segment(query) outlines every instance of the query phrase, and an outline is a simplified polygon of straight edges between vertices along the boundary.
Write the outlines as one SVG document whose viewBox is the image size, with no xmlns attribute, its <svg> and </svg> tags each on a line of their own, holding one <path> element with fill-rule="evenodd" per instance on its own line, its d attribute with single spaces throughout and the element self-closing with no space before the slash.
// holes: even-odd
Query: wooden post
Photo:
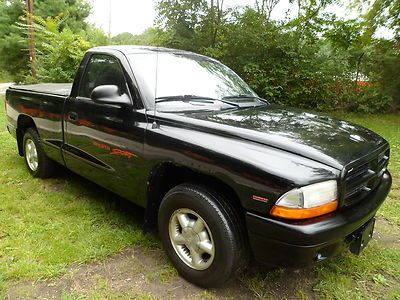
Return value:
<svg viewBox="0 0 400 300">
<path fill-rule="evenodd" d="M 34 64 L 36 60 L 36 52 L 35 48 L 34 31 L 32 16 L 33 16 L 33 0 L 26 0 L 27 10 L 28 16 L 27 14 L 28 30 L 28 35 L 29 55 L 31 65 L 32 77 L 37 80 L 37 75 L 36 71 L 34 67 Z"/>
</svg>

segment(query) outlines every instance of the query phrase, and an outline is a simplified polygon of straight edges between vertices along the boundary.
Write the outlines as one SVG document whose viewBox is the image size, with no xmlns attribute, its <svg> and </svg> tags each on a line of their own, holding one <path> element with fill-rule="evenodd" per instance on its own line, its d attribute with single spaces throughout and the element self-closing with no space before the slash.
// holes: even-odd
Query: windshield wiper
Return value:
<svg viewBox="0 0 400 300">
<path fill-rule="evenodd" d="M 232 106 L 239 107 L 239 104 L 229 101 L 222 99 L 213 98 L 204 96 L 190 95 L 178 95 L 176 96 L 164 96 L 155 98 L 155 102 L 158 103 L 162 102 L 175 101 L 191 101 L 195 100 L 204 101 L 219 101 Z"/>
<path fill-rule="evenodd" d="M 222 98 L 223 100 L 228 99 L 254 99 L 264 102 L 269 103 L 268 101 L 257 96 L 246 95 L 242 94 L 244 95 L 237 95 L 227 96 Z"/>
<path fill-rule="evenodd" d="M 159 102 L 176 101 L 182 101 L 201 100 L 210 100 L 214 101 L 219 100 L 213 98 L 200 96 L 192 95 L 177 95 L 175 96 L 164 96 L 155 98 L 155 100 L 158 104 Z"/>
</svg>

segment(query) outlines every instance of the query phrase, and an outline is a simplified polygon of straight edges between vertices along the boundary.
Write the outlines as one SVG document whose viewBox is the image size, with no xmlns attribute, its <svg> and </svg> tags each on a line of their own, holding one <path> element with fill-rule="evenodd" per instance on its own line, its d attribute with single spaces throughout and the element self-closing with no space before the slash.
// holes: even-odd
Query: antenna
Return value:
<svg viewBox="0 0 400 300">
<path fill-rule="evenodd" d="M 154 118 L 152 126 L 152 129 L 154 129 L 158 128 L 158 126 L 156 122 L 157 102 L 157 93 L 158 75 L 158 62 L 159 52 L 159 48 L 157 45 L 156 52 L 156 62 L 155 79 L 155 86 L 154 97 L 155 101 L 154 106 Z"/>
<path fill-rule="evenodd" d="M 108 22 L 109 20 L 108 29 L 108 41 L 111 45 L 111 20 L 112 14 L 111 10 L 112 8 L 111 4 L 111 0 L 109 0 L 109 18 Z"/>
</svg>

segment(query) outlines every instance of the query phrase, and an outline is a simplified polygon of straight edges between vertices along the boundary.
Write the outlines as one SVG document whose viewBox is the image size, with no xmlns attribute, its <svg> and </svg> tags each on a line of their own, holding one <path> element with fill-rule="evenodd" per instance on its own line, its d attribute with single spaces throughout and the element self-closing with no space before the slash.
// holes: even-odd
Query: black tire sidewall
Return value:
<svg viewBox="0 0 400 300">
<path fill-rule="evenodd" d="M 180 274 L 185 278 L 199 286 L 208 287 L 212 287 L 220 285 L 230 279 L 234 274 L 236 269 L 235 262 L 237 258 L 238 249 L 237 248 L 238 238 L 235 234 L 234 225 L 228 214 L 213 195 L 208 193 L 204 190 L 194 186 L 190 187 L 182 186 L 174 189 L 165 196 L 159 210 L 159 233 L 165 249 L 170 258 Z M 210 267 L 205 270 L 195 270 L 186 265 L 179 257 L 176 253 L 170 240 L 169 233 L 169 221 L 171 216 L 176 210 L 183 208 L 187 208 L 193 210 L 202 217 L 207 224 L 212 234 L 215 250 L 215 257 Z"/>
</svg>

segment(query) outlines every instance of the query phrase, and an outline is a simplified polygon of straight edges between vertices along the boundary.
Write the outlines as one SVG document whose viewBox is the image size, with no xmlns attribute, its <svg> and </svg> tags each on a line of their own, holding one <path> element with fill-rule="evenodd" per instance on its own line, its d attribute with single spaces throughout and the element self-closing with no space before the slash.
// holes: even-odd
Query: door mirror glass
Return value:
<svg viewBox="0 0 400 300">
<path fill-rule="evenodd" d="M 121 92 L 118 86 L 116 85 L 101 85 L 96 87 L 92 90 L 90 98 L 97 103 L 109 104 L 122 105 L 130 105 L 130 100 L 127 94 L 121 94 Z"/>
</svg>

